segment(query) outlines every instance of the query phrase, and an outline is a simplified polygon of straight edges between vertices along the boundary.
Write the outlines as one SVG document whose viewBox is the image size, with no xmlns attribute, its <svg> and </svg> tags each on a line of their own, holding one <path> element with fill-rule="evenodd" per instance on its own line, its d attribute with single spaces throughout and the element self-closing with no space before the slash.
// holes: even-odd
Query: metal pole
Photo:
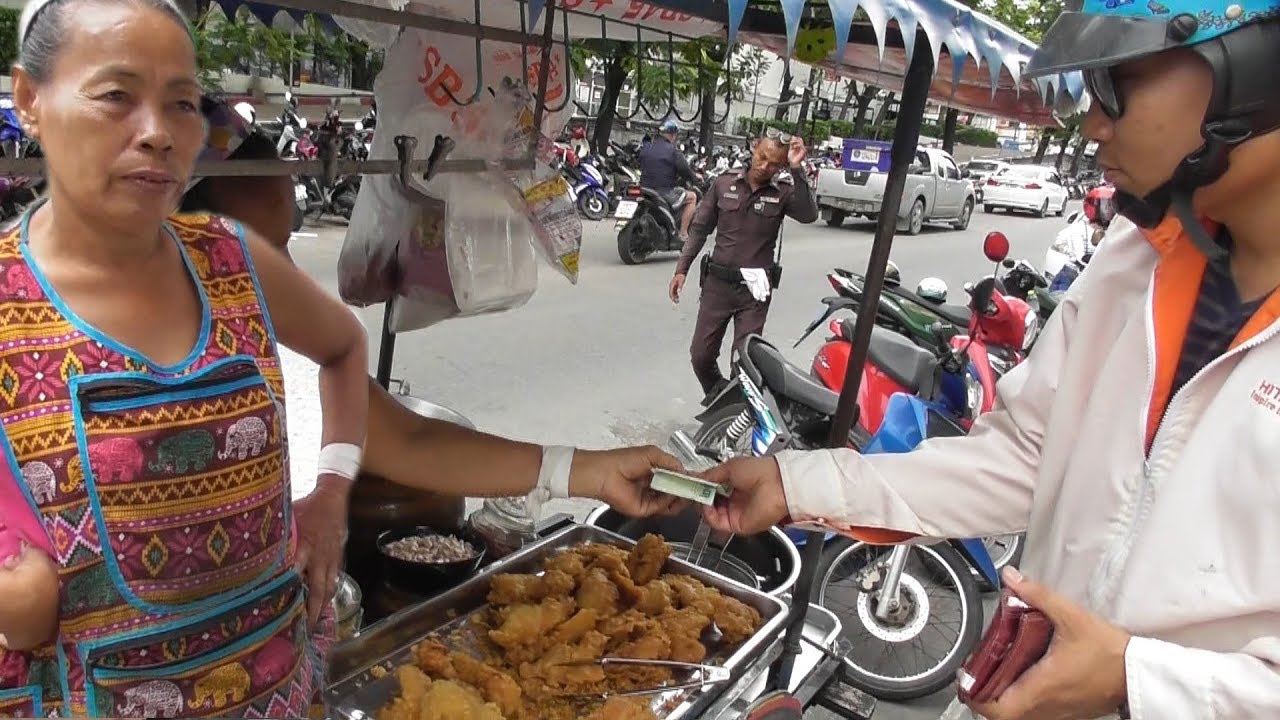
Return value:
<svg viewBox="0 0 1280 720">
<path fill-rule="evenodd" d="M 886 181 L 881 210 L 864 280 L 862 305 L 864 312 L 858 312 L 846 376 L 828 441 L 829 448 L 848 447 L 848 437 L 858 410 L 856 400 L 876 315 L 873 309 L 878 305 L 909 167 L 914 159 L 933 73 L 932 57 L 922 41 L 918 41 L 905 77 L 891 152 L 892 162 Z M 796 657 L 800 654 L 804 623 L 824 542 L 824 533 L 810 531 L 802 555 L 802 569 L 794 589 L 782 655 L 771 669 L 770 685 L 772 689 L 786 691 L 789 687 Z"/>
<path fill-rule="evenodd" d="M 391 298 L 384 305 L 384 315 L 381 329 L 377 367 L 375 379 L 380 386 L 389 391 L 395 347 L 396 335 L 390 329 L 394 298 Z"/>
</svg>

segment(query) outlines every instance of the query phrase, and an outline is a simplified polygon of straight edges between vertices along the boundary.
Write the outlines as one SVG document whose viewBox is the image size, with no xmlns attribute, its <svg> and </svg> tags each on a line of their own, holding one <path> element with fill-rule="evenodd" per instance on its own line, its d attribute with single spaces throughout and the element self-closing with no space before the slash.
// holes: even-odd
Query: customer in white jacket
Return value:
<svg viewBox="0 0 1280 720">
<path fill-rule="evenodd" d="M 1144 720 L 1280 719 L 1280 291 L 1280 82 L 1280 0 L 1228 4 L 1181 0 L 1147 4 L 1078 0 L 1051 28 L 1027 71 L 1039 75 L 1083 69 L 1093 102 L 1082 130 L 1099 144 L 1098 161 L 1117 188 L 1121 212 L 1091 264 L 1046 326 L 1031 357 L 999 383 L 1000 403 L 963 438 L 929 440 L 911 454 L 862 456 L 847 450 L 786 452 L 774 458 L 736 460 L 709 473 L 735 487 L 729 503 L 707 510 L 707 520 L 719 529 L 751 534 L 778 522 L 815 523 L 873 543 L 1028 532 L 1022 571 L 1005 577 L 1015 591 L 1050 616 L 1057 630 L 1050 652 L 994 703 L 972 709 L 991 720 L 1064 720 L 1121 714 Z"/>
</svg>

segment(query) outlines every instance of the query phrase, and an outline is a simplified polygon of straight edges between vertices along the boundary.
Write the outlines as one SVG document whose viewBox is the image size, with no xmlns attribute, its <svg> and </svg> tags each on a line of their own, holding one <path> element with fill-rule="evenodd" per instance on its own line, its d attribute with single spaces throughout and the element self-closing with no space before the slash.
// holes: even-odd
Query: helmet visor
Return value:
<svg viewBox="0 0 1280 720">
<path fill-rule="evenodd" d="M 1046 33 L 1040 45 L 1025 68 L 1024 76 L 1037 77 L 1087 69 L 1109 67 L 1179 46 L 1182 44 L 1170 37 L 1170 17 L 1144 17 L 1105 15 L 1067 11 L 1062 13 Z M 1079 5 L 1078 0 L 1068 5 Z"/>
</svg>

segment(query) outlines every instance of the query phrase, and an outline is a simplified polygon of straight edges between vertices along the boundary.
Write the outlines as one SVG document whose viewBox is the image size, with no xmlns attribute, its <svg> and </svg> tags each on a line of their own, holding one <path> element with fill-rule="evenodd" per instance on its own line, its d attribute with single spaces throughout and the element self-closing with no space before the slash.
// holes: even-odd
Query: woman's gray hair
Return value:
<svg viewBox="0 0 1280 720">
<path fill-rule="evenodd" d="M 65 38 L 65 28 L 67 15 L 72 6 L 84 0 L 29 0 L 25 6 L 19 22 L 18 31 L 20 53 L 18 63 L 36 82 L 41 83 L 49 78 L 55 60 Z M 195 41 L 189 20 L 173 0 L 94 0 L 98 2 L 111 2 L 136 4 L 166 12 L 175 19 Z"/>
</svg>

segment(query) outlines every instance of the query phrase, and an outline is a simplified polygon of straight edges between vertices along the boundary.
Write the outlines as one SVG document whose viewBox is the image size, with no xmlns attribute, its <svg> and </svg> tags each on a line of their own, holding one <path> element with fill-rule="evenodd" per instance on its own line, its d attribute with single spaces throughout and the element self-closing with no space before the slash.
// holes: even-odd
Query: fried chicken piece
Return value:
<svg viewBox="0 0 1280 720">
<path fill-rule="evenodd" d="M 550 631 L 570 617 L 576 608 L 572 599 L 548 598 L 537 604 L 525 604 L 515 605 L 504 608 L 501 625 L 487 634 L 490 640 L 501 647 L 509 649 L 540 643 Z"/>
<path fill-rule="evenodd" d="M 457 676 L 453 665 L 452 652 L 442 643 L 438 639 L 430 638 L 417 643 L 413 649 L 413 655 L 417 666 L 428 676 L 438 679 L 451 679 Z"/>
<path fill-rule="evenodd" d="M 695 609 L 700 613 L 709 617 L 715 613 L 715 599 L 720 593 L 713 588 L 708 587 L 695 578 L 678 575 L 665 575 L 661 578 L 674 588 L 680 609 Z"/>
<path fill-rule="evenodd" d="M 394 699 L 378 711 L 378 720 L 417 720 L 422 707 L 422 702 L 433 681 L 414 665 L 405 664 L 396 668 L 396 675 L 400 685 L 400 691 Z"/>
<path fill-rule="evenodd" d="M 636 585 L 643 586 L 658 578 L 671 552 L 671 548 L 660 536 L 653 534 L 646 534 L 629 553 L 627 563 L 631 578 Z"/>
<path fill-rule="evenodd" d="M 658 618 L 658 623 L 663 627 L 671 641 L 671 659 L 675 661 L 701 663 L 707 655 L 707 648 L 701 641 L 702 632 L 711 624 L 711 619 L 693 609 L 670 610 Z"/>
<path fill-rule="evenodd" d="M 562 572 L 578 582 L 586 572 L 588 561 L 578 550 L 564 550 L 550 557 L 544 561 L 543 567 L 546 572 L 556 571 Z"/>
<path fill-rule="evenodd" d="M 628 551 L 620 546 L 604 543 L 588 543 L 581 546 L 578 551 L 589 563 L 594 563 L 606 559 L 617 559 L 625 562 L 629 555 Z"/>
<path fill-rule="evenodd" d="M 433 682 L 422 697 L 419 713 L 416 720 L 506 720 L 502 711 L 492 703 L 486 703 L 475 690 L 450 680 L 438 680 Z"/>
<path fill-rule="evenodd" d="M 600 616 L 597 611 L 589 608 L 583 608 L 567 620 L 556 627 L 551 637 L 551 644 L 558 646 L 576 642 L 589 631 L 594 630 Z"/>
<path fill-rule="evenodd" d="M 724 641 L 732 646 L 744 641 L 758 630 L 761 624 L 761 617 L 758 611 L 733 598 L 717 594 L 714 599 L 715 611 L 712 619 L 723 634 Z"/>
<path fill-rule="evenodd" d="M 648 623 L 648 618 L 642 613 L 637 610 L 629 610 L 623 613 L 604 619 L 598 623 L 597 630 L 610 638 L 630 638 L 636 630 Z"/>
<path fill-rule="evenodd" d="M 528 680 L 535 679 L 543 681 L 542 685 L 533 687 L 542 692 L 553 690 L 568 692 L 585 692 L 606 680 L 603 668 L 598 664 L 583 664 L 589 661 L 595 661 L 600 659 L 609 640 L 607 636 L 593 630 L 586 633 L 578 643 L 553 646 L 538 662 L 525 663 L 520 666 L 520 678 Z"/>
<path fill-rule="evenodd" d="M 639 587 L 640 596 L 635 605 L 635 609 L 649 616 L 657 616 L 663 614 L 672 607 L 674 592 L 670 585 L 661 580 L 653 580 L 647 584 Z"/>
<path fill-rule="evenodd" d="M 588 716 L 585 720 L 658 720 L 653 712 L 647 699 L 630 697 L 612 697 Z"/>
<path fill-rule="evenodd" d="M 605 571 L 599 568 L 592 568 L 583 575 L 580 586 L 577 591 L 576 598 L 579 607 L 596 611 L 600 617 L 605 618 L 615 615 L 618 611 L 619 593 L 618 587 L 611 581 Z"/>
<path fill-rule="evenodd" d="M 643 629 L 634 640 L 618 645 L 614 655 L 618 657 L 626 658 L 668 660 L 671 652 L 671 640 L 663 628 L 658 623 L 650 621 Z"/>
<path fill-rule="evenodd" d="M 489 666 L 464 653 L 454 653 L 453 664 L 457 674 L 457 679 L 477 688 L 488 702 L 494 704 L 506 716 L 513 716 L 518 713 L 523 705 L 521 688 L 514 678 L 502 671 Z"/>
<path fill-rule="evenodd" d="M 536 603 L 548 597 L 566 595 L 573 592 L 576 585 L 574 577 L 560 570 L 548 570 L 541 575 L 519 574 L 501 574 L 493 576 L 487 601 L 495 606 Z"/>
</svg>

